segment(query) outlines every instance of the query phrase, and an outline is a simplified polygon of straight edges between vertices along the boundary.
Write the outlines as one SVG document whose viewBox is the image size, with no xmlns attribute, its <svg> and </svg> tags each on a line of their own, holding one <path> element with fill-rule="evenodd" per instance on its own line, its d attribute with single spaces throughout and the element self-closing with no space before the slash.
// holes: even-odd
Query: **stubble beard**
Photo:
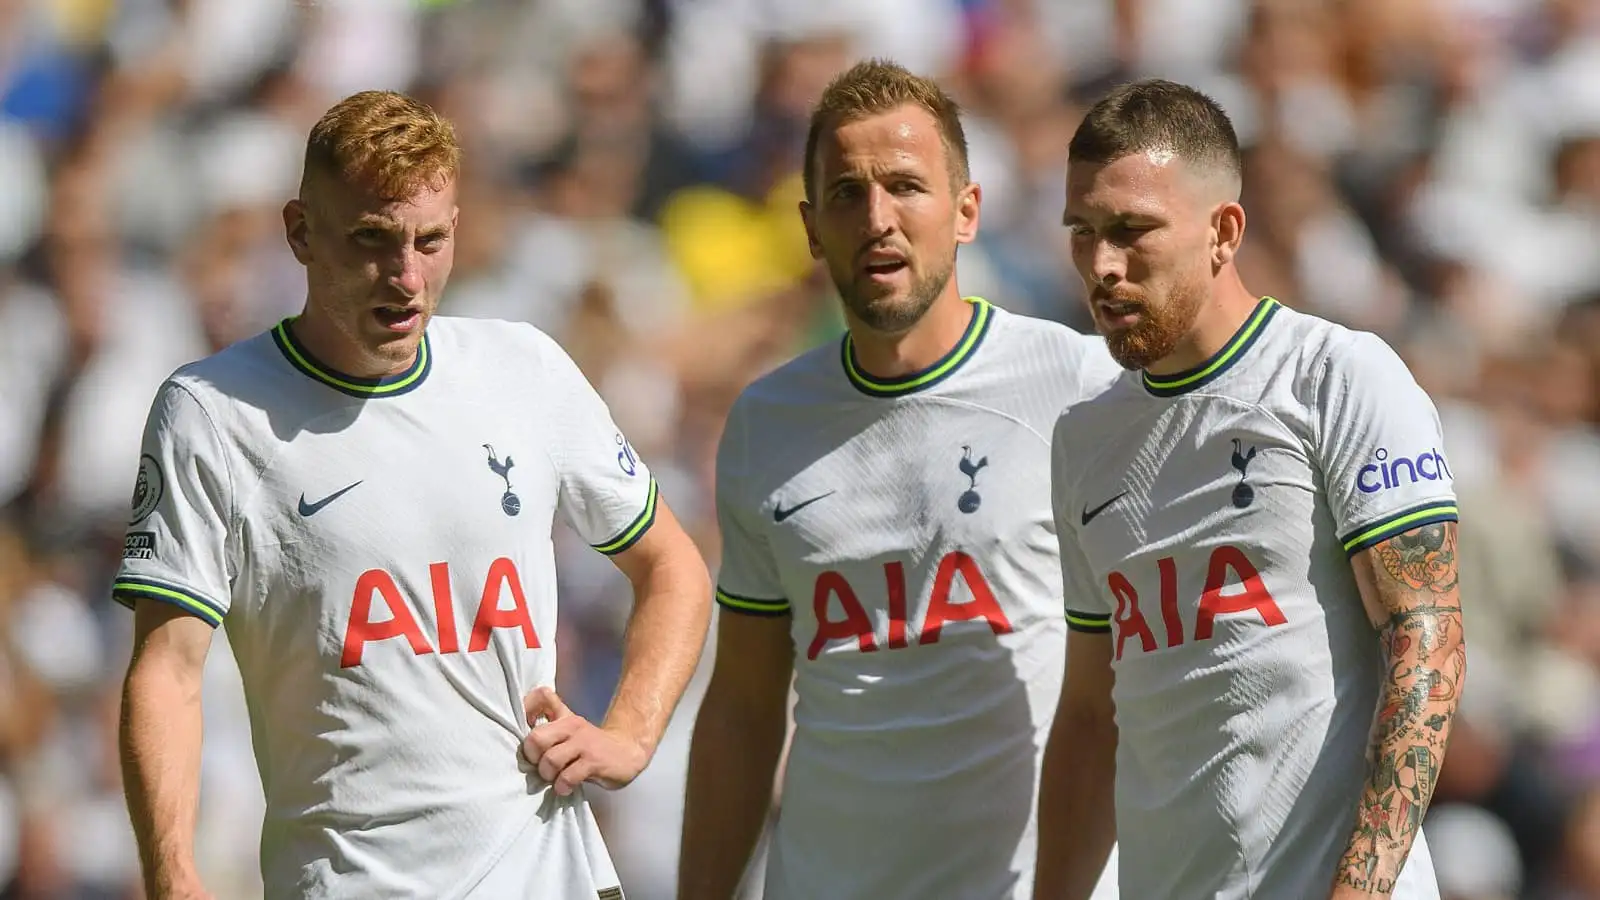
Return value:
<svg viewBox="0 0 1600 900">
<path fill-rule="evenodd" d="M 953 277 L 954 263 L 953 257 L 936 269 L 913 281 L 910 291 L 904 298 L 896 298 L 892 295 L 868 296 L 852 282 L 848 283 L 838 277 L 834 277 L 835 284 L 845 305 L 854 316 L 872 330 L 890 334 L 902 333 L 913 327 L 923 318 Z"/>
</svg>

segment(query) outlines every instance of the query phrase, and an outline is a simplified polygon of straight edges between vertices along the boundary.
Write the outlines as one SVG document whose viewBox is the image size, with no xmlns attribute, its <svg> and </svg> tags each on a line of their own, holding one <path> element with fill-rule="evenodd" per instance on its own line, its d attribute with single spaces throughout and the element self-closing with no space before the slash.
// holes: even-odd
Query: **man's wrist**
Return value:
<svg viewBox="0 0 1600 900">
<path fill-rule="evenodd" d="M 652 733 L 652 729 L 645 728 L 642 724 L 624 717 L 608 716 L 600 728 L 636 750 L 647 760 L 652 758 L 660 739 L 659 735 Z"/>
<path fill-rule="evenodd" d="M 182 862 L 174 861 L 168 865 L 158 868 L 150 880 L 153 893 L 152 900 L 171 897 L 186 897 L 204 895 L 203 884 L 197 869 L 192 860 L 187 860 Z"/>
</svg>

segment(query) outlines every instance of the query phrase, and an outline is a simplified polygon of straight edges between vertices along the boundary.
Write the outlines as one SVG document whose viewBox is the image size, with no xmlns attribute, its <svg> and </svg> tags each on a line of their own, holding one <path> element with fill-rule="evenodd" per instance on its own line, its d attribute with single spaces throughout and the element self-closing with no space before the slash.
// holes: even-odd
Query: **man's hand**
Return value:
<svg viewBox="0 0 1600 900">
<path fill-rule="evenodd" d="M 590 781 L 612 791 L 627 785 L 643 771 L 650 759 L 650 753 L 642 743 L 628 736 L 596 725 L 571 711 L 552 688 L 542 687 L 529 692 L 524 699 L 526 718 L 532 730 L 523 742 L 523 754 L 538 770 L 541 777 L 552 784 L 559 796 L 570 796 L 583 782 Z"/>
</svg>

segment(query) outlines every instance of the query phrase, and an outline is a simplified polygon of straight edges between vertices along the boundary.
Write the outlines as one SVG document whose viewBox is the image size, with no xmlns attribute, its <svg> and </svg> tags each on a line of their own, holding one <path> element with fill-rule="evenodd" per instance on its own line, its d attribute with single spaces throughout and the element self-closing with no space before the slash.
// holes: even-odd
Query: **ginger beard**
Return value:
<svg viewBox="0 0 1600 900">
<path fill-rule="evenodd" d="M 1206 292 L 1191 285 L 1173 288 L 1160 303 L 1152 303 L 1124 291 L 1094 291 L 1093 307 L 1094 327 L 1106 340 L 1106 349 L 1119 365 L 1130 370 L 1145 369 L 1174 353 L 1200 314 L 1200 303 Z M 1100 303 L 1131 306 L 1139 321 L 1125 327 L 1109 327 L 1101 316 Z"/>
</svg>

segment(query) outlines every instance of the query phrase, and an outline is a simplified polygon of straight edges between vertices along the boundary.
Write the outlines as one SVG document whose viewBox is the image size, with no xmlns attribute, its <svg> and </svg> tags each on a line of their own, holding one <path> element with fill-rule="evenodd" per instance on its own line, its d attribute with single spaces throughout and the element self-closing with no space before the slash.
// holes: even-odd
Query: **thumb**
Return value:
<svg viewBox="0 0 1600 900">
<path fill-rule="evenodd" d="M 526 721 L 532 728 L 541 717 L 548 721 L 555 721 L 573 714 L 552 687 L 539 687 L 529 692 L 524 699 Z"/>
</svg>

